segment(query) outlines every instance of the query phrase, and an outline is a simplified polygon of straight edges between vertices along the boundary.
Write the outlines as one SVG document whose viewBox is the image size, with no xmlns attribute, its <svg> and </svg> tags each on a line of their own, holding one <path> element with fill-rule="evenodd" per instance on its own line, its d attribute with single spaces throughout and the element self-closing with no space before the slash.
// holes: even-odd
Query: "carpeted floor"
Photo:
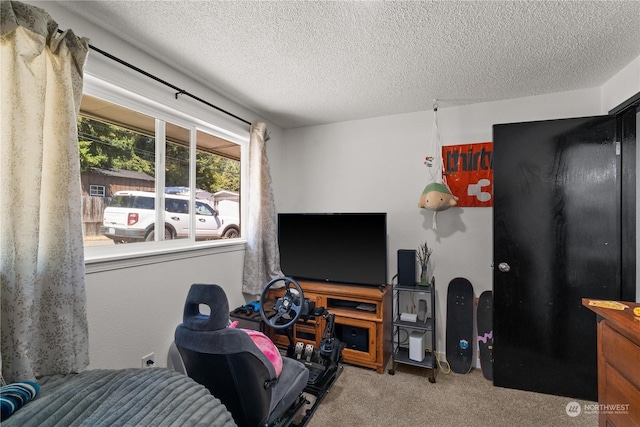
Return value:
<svg viewBox="0 0 640 427">
<path fill-rule="evenodd" d="M 344 426 L 390 427 L 401 426 L 537 426 L 598 426 L 597 415 L 586 406 L 594 403 L 569 398 L 495 387 L 476 368 L 466 375 L 437 373 L 435 384 L 430 383 L 423 369 L 398 364 L 394 375 L 378 374 L 372 370 L 346 365 L 343 372 L 310 421 L 309 427 Z M 582 412 L 573 418 L 567 414 L 567 405 L 577 401 Z"/>
</svg>

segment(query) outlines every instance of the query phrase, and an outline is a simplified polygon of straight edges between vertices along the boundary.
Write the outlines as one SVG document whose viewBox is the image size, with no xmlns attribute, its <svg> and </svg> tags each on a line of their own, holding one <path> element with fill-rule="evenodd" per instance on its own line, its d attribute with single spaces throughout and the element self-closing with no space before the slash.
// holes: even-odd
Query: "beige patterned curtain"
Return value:
<svg viewBox="0 0 640 427">
<path fill-rule="evenodd" d="M 272 279 L 282 275 L 280 268 L 280 258 L 277 240 L 277 214 L 274 201 L 268 159 L 266 153 L 265 143 L 268 139 L 265 123 L 258 122 L 251 125 L 249 149 L 249 174 L 248 219 L 246 227 L 247 243 L 244 262 L 243 292 L 254 295 L 260 295 L 265 285 Z"/>
<path fill-rule="evenodd" d="M 77 138 L 77 118 L 82 92 L 83 67 L 88 51 L 88 40 L 76 37 L 71 30 L 58 34 L 58 25 L 44 10 L 25 4 L 3 0 L 1 4 L 0 89 L 0 227 L 1 367 L 4 378 L 9 382 L 32 379 L 36 376 L 80 371 L 88 365 L 88 332 L 85 308 L 84 267 L 79 153 Z"/>
</svg>

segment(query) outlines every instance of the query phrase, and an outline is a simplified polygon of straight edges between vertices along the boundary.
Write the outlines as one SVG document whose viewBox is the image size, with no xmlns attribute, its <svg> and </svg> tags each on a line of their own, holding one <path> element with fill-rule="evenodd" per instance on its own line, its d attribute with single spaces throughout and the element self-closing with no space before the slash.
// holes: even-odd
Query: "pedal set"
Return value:
<svg viewBox="0 0 640 427">
<path fill-rule="evenodd" d="M 301 359 L 304 348 L 304 343 L 302 342 L 297 342 L 295 346 L 295 351 L 296 359 L 300 360 Z"/>
<path fill-rule="evenodd" d="M 306 344 L 302 342 L 297 342 L 294 348 L 294 353 L 297 360 L 305 359 L 308 362 L 316 361 L 314 360 L 318 358 L 318 352 L 312 344 Z"/>
<path fill-rule="evenodd" d="M 307 344 L 305 347 L 304 351 L 304 355 L 307 361 L 310 362 L 313 355 L 314 350 L 314 346 L 310 344 Z"/>
</svg>

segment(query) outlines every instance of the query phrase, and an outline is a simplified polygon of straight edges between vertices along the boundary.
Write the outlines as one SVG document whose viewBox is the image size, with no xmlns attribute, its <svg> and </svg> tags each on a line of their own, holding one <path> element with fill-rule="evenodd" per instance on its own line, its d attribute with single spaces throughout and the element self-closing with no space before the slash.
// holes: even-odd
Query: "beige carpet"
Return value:
<svg viewBox="0 0 640 427">
<path fill-rule="evenodd" d="M 309 427 L 346 426 L 417 427 L 434 426 L 598 426 L 597 414 L 590 413 L 588 405 L 594 402 L 578 401 L 582 413 L 574 417 L 567 415 L 567 404 L 577 400 L 569 398 L 495 387 L 477 369 L 466 375 L 437 373 L 435 384 L 430 383 L 423 369 L 398 364 L 395 375 L 378 374 L 374 371 L 345 364 L 342 374 L 310 420 Z"/>
</svg>

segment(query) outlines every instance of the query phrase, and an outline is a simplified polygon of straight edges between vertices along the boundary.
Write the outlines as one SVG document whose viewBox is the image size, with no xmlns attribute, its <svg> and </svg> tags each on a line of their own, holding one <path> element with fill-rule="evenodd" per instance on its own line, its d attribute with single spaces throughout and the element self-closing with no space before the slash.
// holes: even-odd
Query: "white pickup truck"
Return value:
<svg viewBox="0 0 640 427">
<path fill-rule="evenodd" d="M 155 241 L 155 193 L 139 191 L 120 191 L 115 193 L 103 215 L 103 223 L 100 233 L 117 243 L 127 243 L 141 241 Z M 215 209 L 205 202 L 196 200 L 195 204 L 196 228 L 195 234 L 196 240 L 207 240 L 239 237 L 240 231 L 238 218 L 221 217 Z M 165 195 L 165 223 L 164 240 L 189 237 L 189 197 L 181 195 Z"/>
</svg>

